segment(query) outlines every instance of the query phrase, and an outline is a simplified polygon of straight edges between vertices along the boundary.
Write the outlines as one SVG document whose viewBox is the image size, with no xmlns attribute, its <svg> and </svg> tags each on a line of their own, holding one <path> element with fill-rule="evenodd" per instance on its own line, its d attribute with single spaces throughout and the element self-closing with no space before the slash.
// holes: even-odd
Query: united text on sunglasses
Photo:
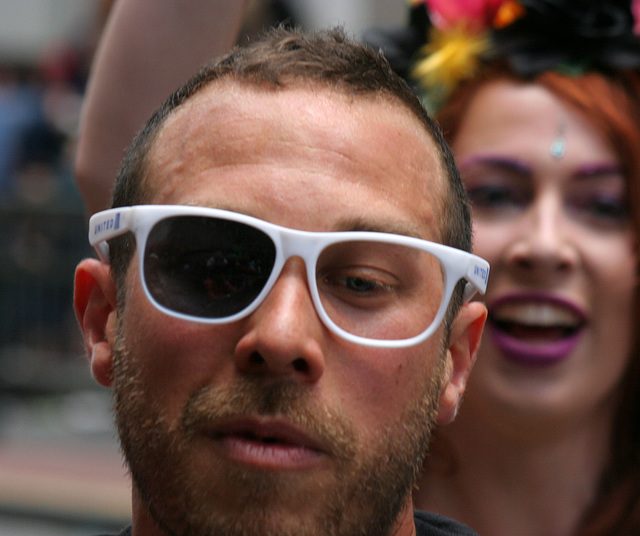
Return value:
<svg viewBox="0 0 640 536">
<path fill-rule="evenodd" d="M 219 209 L 178 205 L 138 205 L 107 210 L 94 215 L 90 222 L 89 240 L 104 261 L 108 261 L 108 240 L 128 232 L 135 233 L 142 287 L 148 299 L 156 308 L 173 317 L 196 322 L 218 324 L 233 322 L 251 314 L 270 292 L 287 260 L 295 256 L 302 258 L 306 267 L 309 291 L 319 317 L 332 332 L 351 342 L 376 347 L 407 347 L 424 341 L 435 332 L 443 319 L 456 284 L 461 280 L 466 280 L 465 300 L 486 290 L 489 268 L 486 261 L 470 253 L 437 243 L 397 234 L 364 231 L 312 232 L 286 228 L 246 215 Z"/>
</svg>

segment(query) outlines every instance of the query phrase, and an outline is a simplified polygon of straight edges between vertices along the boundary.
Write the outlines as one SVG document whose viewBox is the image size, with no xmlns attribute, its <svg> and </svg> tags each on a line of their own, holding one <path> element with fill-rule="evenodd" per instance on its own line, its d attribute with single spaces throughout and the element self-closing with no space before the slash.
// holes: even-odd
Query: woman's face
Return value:
<svg viewBox="0 0 640 536">
<path fill-rule="evenodd" d="M 492 263 L 486 300 L 491 314 L 465 403 L 540 416 L 590 417 L 597 408 L 609 408 L 616 385 L 622 376 L 629 354 L 634 323 L 632 318 L 635 280 L 635 258 L 625 181 L 618 156 L 609 144 L 584 118 L 542 87 L 502 81 L 487 84 L 474 98 L 452 146 L 472 201 L 475 235 L 475 252 Z"/>
</svg>

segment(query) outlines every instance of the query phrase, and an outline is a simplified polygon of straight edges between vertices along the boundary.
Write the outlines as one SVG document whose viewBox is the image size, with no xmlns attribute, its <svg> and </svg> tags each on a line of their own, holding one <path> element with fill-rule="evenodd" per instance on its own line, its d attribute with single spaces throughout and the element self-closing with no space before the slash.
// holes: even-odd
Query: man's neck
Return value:
<svg viewBox="0 0 640 536">
<path fill-rule="evenodd" d="M 132 536 L 168 536 L 168 534 L 160 529 L 141 500 L 135 486 L 132 493 Z M 392 531 L 388 536 L 416 536 L 416 529 L 413 515 L 414 505 L 411 497 L 408 497 L 406 504 L 399 515 Z"/>
<path fill-rule="evenodd" d="M 134 485 L 132 495 L 132 536 L 168 536 L 165 532 L 160 529 L 143 503 L 135 486 Z"/>
</svg>

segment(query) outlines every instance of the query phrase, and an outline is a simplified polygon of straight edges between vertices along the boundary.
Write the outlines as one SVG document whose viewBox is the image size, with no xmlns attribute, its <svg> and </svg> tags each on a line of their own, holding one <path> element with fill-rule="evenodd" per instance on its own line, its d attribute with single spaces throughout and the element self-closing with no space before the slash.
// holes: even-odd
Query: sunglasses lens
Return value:
<svg viewBox="0 0 640 536">
<path fill-rule="evenodd" d="M 162 220 L 153 227 L 148 237 L 144 255 L 144 277 L 149 294 L 162 306 L 175 312 L 206 319 L 221 319 L 238 313 L 250 305 L 262 291 L 273 268 L 276 254 L 275 247 L 270 237 L 259 230 L 242 223 L 222 219 L 194 216 L 178 216 Z"/>
</svg>

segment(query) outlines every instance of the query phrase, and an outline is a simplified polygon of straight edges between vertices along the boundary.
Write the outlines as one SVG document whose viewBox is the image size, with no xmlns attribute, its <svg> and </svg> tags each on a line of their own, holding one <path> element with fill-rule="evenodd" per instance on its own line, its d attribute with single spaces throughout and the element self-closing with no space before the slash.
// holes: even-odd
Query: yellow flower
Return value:
<svg viewBox="0 0 640 536">
<path fill-rule="evenodd" d="M 443 31 L 432 27 L 429 43 L 422 48 L 420 52 L 424 57 L 417 62 L 412 74 L 425 89 L 439 87 L 446 95 L 461 81 L 474 75 L 479 65 L 479 56 L 490 47 L 490 40 L 488 32 L 471 32 L 465 25 L 461 24 Z"/>
</svg>

